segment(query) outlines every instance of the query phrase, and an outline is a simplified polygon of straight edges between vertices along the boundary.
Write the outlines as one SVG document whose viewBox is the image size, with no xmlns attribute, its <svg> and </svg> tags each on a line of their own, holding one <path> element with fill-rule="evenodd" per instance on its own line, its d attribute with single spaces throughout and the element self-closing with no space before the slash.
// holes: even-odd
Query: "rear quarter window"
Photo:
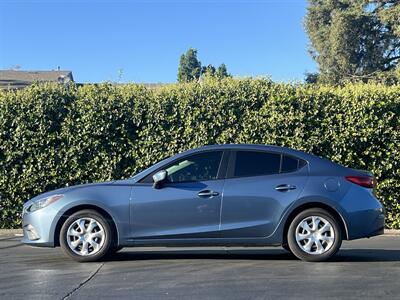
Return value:
<svg viewBox="0 0 400 300">
<path fill-rule="evenodd" d="M 285 155 L 282 155 L 282 162 L 281 169 L 281 173 L 293 172 L 303 167 L 306 163 L 304 160 L 297 158 Z"/>
</svg>

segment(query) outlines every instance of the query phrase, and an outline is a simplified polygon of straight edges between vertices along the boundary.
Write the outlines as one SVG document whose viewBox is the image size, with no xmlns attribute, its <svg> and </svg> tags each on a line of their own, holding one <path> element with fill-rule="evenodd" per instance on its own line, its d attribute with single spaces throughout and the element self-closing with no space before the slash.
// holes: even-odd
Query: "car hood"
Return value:
<svg viewBox="0 0 400 300">
<path fill-rule="evenodd" d="M 64 194 L 72 191 L 75 190 L 87 187 L 99 186 L 110 185 L 114 183 L 116 181 L 109 181 L 105 182 L 100 182 L 96 183 L 82 184 L 61 188 L 54 190 L 49 191 L 38 195 L 26 202 L 26 203 L 30 202 L 34 202 L 36 200 L 48 197 L 53 195 L 60 194 Z"/>
</svg>

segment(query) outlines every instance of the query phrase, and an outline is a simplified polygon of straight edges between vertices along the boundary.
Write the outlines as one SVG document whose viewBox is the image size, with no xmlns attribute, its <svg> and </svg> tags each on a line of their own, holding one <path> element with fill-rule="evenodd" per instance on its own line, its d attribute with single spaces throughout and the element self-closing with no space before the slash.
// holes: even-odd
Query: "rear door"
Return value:
<svg viewBox="0 0 400 300">
<path fill-rule="evenodd" d="M 263 237 L 271 235 L 277 226 L 280 219 L 284 211 L 292 202 L 296 200 L 304 187 L 307 180 L 308 174 L 306 163 L 301 159 L 276 152 L 239 150 L 237 151 L 232 151 L 228 169 L 227 179 L 225 180 L 221 219 L 221 237 L 226 238 Z"/>
</svg>

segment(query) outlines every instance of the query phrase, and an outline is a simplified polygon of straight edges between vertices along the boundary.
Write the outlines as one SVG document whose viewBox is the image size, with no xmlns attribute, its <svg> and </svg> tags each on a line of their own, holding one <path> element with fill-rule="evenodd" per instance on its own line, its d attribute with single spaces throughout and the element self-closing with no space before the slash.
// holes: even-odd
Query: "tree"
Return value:
<svg viewBox="0 0 400 300">
<path fill-rule="evenodd" d="M 319 74 L 315 73 L 306 72 L 305 75 L 305 83 L 310 84 L 314 84 L 318 82 L 318 75 Z"/>
<path fill-rule="evenodd" d="M 178 69 L 178 82 L 182 83 L 183 82 L 188 82 L 199 79 L 202 70 L 201 63 L 197 58 L 197 50 L 192 48 L 189 48 L 186 53 L 181 55 L 180 60 L 179 68 Z"/>
<path fill-rule="evenodd" d="M 181 83 L 188 82 L 199 79 L 201 75 L 216 77 L 220 79 L 227 77 L 231 77 L 231 75 L 227 72 L 227 68 L 225 64 L 221 64 L 217 69 L 211 64 L 206 66 L 202 66 L 200 61 L 197 58 L 197 49 L 189 48 L 186 53 L 181 55 L 180 59 L 180 63 L 178 69 L 178 82 Z"/>
<path fill-rule="evenodd" d="M 311 42 L 310 53 L 319 66 L 318 81 L 330 83 L 338 83 L 359 80 L 366 81 L 381 76 L 382 72 L 394 72 L 400 60 L 400 0 L 310 0 L 305 21 L 305 27 Z"/>
<path fill-rule="evenodd" d="M 202 74 L 209 76 L 214 76 L 216 71 L 215 67 L 211 64 L 210 63 L 207 67 L 203 66 L 202 69 Z"/>
<path fill-rule="evenodd" d="M 215 78 L 221 79 L 227 77 L 231 77 L 231 75 L 227 72 L 227 68 L 225 64 L 221 64 L 217 69 L 211 64 L 210 64 L 206 67 L 202 66 L 202 74 L 204 74 L 206 76 L 217 77 Z"/>
<path fill-rule="evenodd" d="M 227 68 L 225 64 L 223 62 L 218 68 L 216 72 L 215 71 L 215 76 L 221 79 L 226 77 L 230 77 L 231 75 L 227 72 Z"/>
</svg>

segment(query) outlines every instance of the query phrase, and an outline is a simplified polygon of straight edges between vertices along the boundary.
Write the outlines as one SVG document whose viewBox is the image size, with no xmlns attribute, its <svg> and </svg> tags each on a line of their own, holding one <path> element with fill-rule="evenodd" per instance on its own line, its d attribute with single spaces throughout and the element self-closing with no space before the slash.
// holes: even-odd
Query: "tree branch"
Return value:
<svg viewBox="0 0 400 300">
<path fill-rule="evenodd" d="M 396 56 L 388 58 L 387 57 L 387 61 L 390 62 L 394 60 L 400 59 L 400 55 Z"/>
</svg>

